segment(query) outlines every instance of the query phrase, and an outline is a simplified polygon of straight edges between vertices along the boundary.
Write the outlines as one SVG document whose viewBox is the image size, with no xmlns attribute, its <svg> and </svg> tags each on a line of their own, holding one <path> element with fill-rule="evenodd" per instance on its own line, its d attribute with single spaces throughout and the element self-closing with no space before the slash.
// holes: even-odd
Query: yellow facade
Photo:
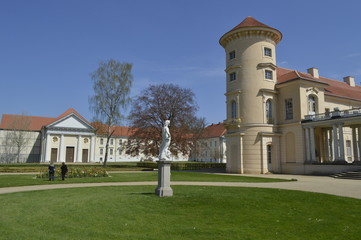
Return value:
<svg viewBox="0 0 361 240">
<path fill-rule="evenodd" d="M 260 22 L 249 16 L 243 22 L 221 37 L 220 43 L 225 50 L 226 58 L 226 95 L 227 115 L 224 123 L 227 130 L 226 140 L 227 150 L 227 171 L 235 173 L 248 173 L 263 174 L 268 172 L 291 173 L 312 173 L 313 168 L 322 173 L 322 168 L 314 165 L 337 162 L 356 165 L 361 159 L 360 153 L 361 119 L 361 88 L 354 84 L 354 78 L 347 77 L 341 85 L 334 80 L 325 79 L 319 76 L 317 68 L 309 68 L 306 74 L 295 70 L 282 69 L 277 67 L 276 55 L 277 45 L 282 38 L 281 32 Z M 325 167 L 325 171 L 339 171 L 332 167 Z M 343 115 L 339 120 L 337 114 Z"/>
</svg>

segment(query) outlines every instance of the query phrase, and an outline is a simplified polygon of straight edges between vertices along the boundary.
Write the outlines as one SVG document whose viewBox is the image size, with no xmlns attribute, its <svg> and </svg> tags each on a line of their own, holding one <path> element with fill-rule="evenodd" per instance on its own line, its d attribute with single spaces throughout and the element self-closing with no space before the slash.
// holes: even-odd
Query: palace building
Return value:
<svg viewBox="0 0 361 240">
<path fill-rule="evenodd" d="M 227 131 L 226 137 L 227 159 L 227 171 L 234 173 L 252 173 L 263 174 L 269 172 L 303 174 L 327 174 L 361 168 L 361 86 L 355 84 L 355 79 L 349 76 L 345 77 L 343 82 L 326 78 L 320 76 L 317 68 L 310 68 L 305 72 L 278 67 L 276 59 L 277 45 L 282 39 L 282 33 L 278 30 L 262 23 L 251 17 L 247 17 L 244 21 L 223 35 L 218 42 L 225 49 L 226 59 L 226 92 L 227 116 L 224 124 Z"/>
<path fill-rule="evenodd" d="M 95 127 L 102 128 L 101 124 L 97 123 L 90 123 L 76 111 L 71 108 L 55 118 L 47 117 L 43 117 L 3 114 L 0 124 L 0 163 L 13 163 L 17 162 L 21 163 L 58 162 L 79 163 L 100 162 L 104 161 L 106 148 L 106 136 L 102 135 Z M 194 161 L 225 162 L 225 147 L 224 138 L 225 130 L 222 123 L 207 126 L 199 142 L 200 150 L 195 156 L 171 156 L 171 159 L 177 161 Z M 143 154 L 133 155 L 127 153 L 127 145 L 132 135 L 132 128 L 118 126 L 112 128 L 113 134 L 109 141 L 108 154 L 108 162 L 121 162 L 151 160 L 157 159 Z"/>
<path fill-rule="evenodd" d="M 0 162 L 7 162 L 11 163 L 16 162 L 31 162 L 35 163 L 44 162 L 60 162 L 77 163 L 100 162 L 104 161 L 106 142 L 106 137 L 98 133 L 94 123 L 90 123 L 75 110 L 71 108 L 55 118 L 3 114 L 0 126 Z M 114 162 L 139 161 L 147 158 L 141 154 L 138 156 L 133 156 L 126 153 L 126 145 L 131 134 L 130 127 L 114 127 L 114 132 L 109 142 L 108 162 Z"/>
<path fill-rule="evenodd" d="M 207 127 L 200 140 L 197 150 L 189 156 L 172 157 L 172 160 L 183 160 L 217 162 L 226 162 L 228 173 L 249 173 L 264 174 L 269 172 L 295 174 L 329 174 L 361 169 L 361 86 L 357 85 L 353 77 L 347 76 L 341 81 L 325 78 L 320 75 L 317 68 L 311 67 L 304 72 L 278 67 L 276 59 L 277 45 L 282 39 L 282 33 L 278 30 L 262 23 L 250 16 L 222 36 L 218 42 L 225 49 L 226 59 L 226 119 L 223 123 L 213 124 Z M 104 161 L 106 137 L 96 132 L 96 128 L 73 109 L 71 108 L 56 118 L 40 117 L 3 114 L 0 126 L 0 162 L 99 162 Z M 131 136 L 130 127 L 115 127 L 114 134 L 109 143 L 109 162 L 149 160 L 150 156 L 141 155 L 135 156 L 127 155 L 126 146 Z"/>
</svg>

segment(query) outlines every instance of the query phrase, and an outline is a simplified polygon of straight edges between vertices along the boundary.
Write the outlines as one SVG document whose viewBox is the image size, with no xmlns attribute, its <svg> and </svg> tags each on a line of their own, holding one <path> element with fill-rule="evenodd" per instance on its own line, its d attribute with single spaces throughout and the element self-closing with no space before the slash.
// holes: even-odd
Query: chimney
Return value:
<svg viewBox="0 0 361 240">
<path fill-rule="evenodd" d="M 312 67 L 312 68 L 307 69 L 307 72 L 313 76 L 315 78 L 319 78 L 318 68 L 316 68 Z"/>
<path fill-rule="evenodd" d="M 343 78 L 344 82 L 346 82 L 349 86 L 354 87 L 355 87 L 355 82 L 354 77 L 348 76 Z"/>
</svg>

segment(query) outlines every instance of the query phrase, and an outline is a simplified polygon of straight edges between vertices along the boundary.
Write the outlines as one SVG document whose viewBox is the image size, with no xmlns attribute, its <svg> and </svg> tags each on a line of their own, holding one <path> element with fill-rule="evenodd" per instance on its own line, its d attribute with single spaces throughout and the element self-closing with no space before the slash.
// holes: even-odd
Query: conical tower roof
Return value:
<svg viewBox="0 0 361 240">
<path fill-rule="evenodd" d="M 259 27 L 272 28 L 267 25 L 260 22 L 254 18 L 250 16 L 249 16 L 246 18 L 239 24 L 230 31 L 240 28 L 247 27 Z"/>
<path fill-rule="evenodd" d="M 249 33 L 254 30 L 259 31 L 261 30 L 266 31 L 272 33 L 272 34 L 268 36 L 271 36 L 273 40 L 277 43 L 282 39 L 282 33 L 278 30 L 267 25 L 261 22 L 250 16 L 246 17 L 243 21 L 228 32 L 223 35 L 220 40 L 220 44 L 223 46 L 232 39 L 227 38 L 229 37 L 236 33 L 243 32 L 248 32 Z"/>
</svg>

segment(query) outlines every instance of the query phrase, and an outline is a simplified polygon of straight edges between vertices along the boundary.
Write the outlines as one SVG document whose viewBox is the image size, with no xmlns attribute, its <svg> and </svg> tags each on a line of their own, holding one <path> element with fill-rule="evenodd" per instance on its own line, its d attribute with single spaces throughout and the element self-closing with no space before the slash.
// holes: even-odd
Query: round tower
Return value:
<svg viewBox="0 0 361 240">
<path fill-rule="evenodd" d="M 276 123 L 276 93 L 275 89 L 276 79 L 276 46 L 282 38 L 281 32 L 262 23 L 251 17 L 247 17 L 244 21 L 222 36 L 219 41 L 226 53 L 226 91 L 227 117 L 224 122 L 227 129 L 227 169 L 229 172 L 244 173 L 265 173 L 275 168 L 272 164 L 272 156 L 276 158 L 275 145 L 276 145 L 274 124 Z"/>
</svg>

